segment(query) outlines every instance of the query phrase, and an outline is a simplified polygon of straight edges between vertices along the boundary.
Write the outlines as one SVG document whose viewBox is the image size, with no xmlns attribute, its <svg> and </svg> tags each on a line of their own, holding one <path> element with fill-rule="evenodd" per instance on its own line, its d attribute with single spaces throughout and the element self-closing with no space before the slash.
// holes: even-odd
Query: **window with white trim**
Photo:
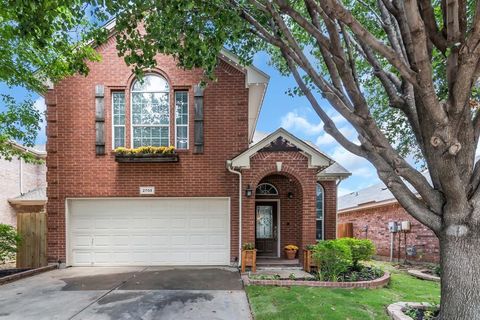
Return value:
<svg viewBox="0 0 480 320">
<path fill-rule="evenodd" d="M 125 127 L 125 92 L 112 92 L 112 127 L 113 138 L 112 144 L 114 149 L 120 147 L 125 147 L 125 138 L 126 134 Z"/>
<path fill-rule="evenodd" d="M 175 145 L 177 149 L 188 149 L 188 140 L 189 128 L 188 124 L 189 120 L 188 103 L 188 91 L 175 91 L 175 114 L 176 118 L 175 125 L 175 135 L 176 133 L 175 141 Z"/>
<path fill-rule="evenodd" d="M 318 183 L 317 182 L 316 189 L 316 240 L 323 240 L 324 238 L 324 190 L 322 186 Z"/>
<path fill-rule="evenodd" d="M 142 80 L 137 80 L 133 83 L 131 96 L 132 140 L 132 144 L 134 148 L 145 146 L 169 146 L 170 107 L 169 102 L 169 84 L 163 77 L 153 74 L 149 74 L 144 76 Z"/>
</svg>

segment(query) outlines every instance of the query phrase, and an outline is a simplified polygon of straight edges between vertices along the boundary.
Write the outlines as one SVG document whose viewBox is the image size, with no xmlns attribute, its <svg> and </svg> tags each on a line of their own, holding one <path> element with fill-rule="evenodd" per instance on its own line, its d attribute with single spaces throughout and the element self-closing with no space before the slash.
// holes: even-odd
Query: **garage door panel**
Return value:
<svg viewBox="0 0 480 320">
<path fill-rule="evenodd" d="M 175 198 L 177 199 L 147 199 L 69 200 L 69 229 L 70 264 L 80 266 L 151 265 L 216 265 L 229 264 L 229 199 Z"/>
</svg>

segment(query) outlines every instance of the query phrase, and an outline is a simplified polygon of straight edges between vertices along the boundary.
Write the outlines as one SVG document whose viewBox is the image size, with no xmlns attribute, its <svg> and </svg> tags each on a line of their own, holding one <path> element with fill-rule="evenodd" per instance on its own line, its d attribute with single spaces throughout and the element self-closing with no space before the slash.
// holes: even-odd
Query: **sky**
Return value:
<svg viewBox="0 0 480 320">
<path fill-rule="evenodd" d="M 285 77 L 268 64 L 268 56 L 264 53 L 260 53 L 255 56 L 254 65 L 269 75 L 270 80 L 257 126 L 257 131 L 264 133 L 270 133 L 281 127 L 289 131 L 299 138 L 313 142 L 325 153 L 352 173 L 350 177 L 340 183 L 339 188 L 339 195 L 343 195 L 366 187 L 379 182 L 374 167 L 367 161 L 348 152 L 335 141 L 331 136 L 324 132 L 322 123 L 306 98 L 302 97 L 292 97 L 286 94 L 287 89 L 295 87 L 294 77 Z M 35 105 L 41 112 L 45 111 L 44 99 L 35 93 L 27 91 L 23 88 L 19 87 L 10 88 L 4 84 L 0 83 L 0 94 L 9 94 L 20 100 L 29 97 L 35 101 Z M 341 132 L 353 141 L 357 141 L 355 130 L 338 114 L 334 112 L 329 103 L 320 97 L 317 97 L 321 105 L 333 119 Z M 45 121 L 43 121 L 37 140 L 37 144 L 45 144 L 46 140 L 45 129 Z"/>
</svg>

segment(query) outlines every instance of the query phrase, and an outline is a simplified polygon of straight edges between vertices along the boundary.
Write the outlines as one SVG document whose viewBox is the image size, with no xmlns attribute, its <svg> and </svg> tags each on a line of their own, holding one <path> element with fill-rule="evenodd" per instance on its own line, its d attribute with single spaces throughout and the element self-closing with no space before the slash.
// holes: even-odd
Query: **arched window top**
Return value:
<svg viewBox="0 0 480 320">
<path fill-rule="evenodd" d="M 259 195 L 278 195 L 278 191 L 276 188 L 276 187 L 269 183 L 262 183 L 258 185 L 256 189 L 256 194 Z"/>
<path fill-rule="evenodd" d="M 132 92 L 169 92 L 169 85 L 166 79 L 161 76 L 154 74 L 147 74 L 140 80 L 135 80 L 132 86 Z"/>
</svg>

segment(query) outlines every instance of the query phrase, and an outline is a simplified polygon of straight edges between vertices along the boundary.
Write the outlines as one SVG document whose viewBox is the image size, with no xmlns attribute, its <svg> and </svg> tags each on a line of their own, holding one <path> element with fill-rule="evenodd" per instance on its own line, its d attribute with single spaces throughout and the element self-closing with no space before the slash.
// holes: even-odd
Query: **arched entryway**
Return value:
<svg viewBox="0 0 480 320">
<path fill-rule="evenodd" d="M 255 189 L 255 246 L 259 257 L 283 258 L 284 254 L 283 247 L 289 244 L 294 244 L 300 247 L 302 243 L 302 223 L 303 201 L 303 194 L 301 185 L 297 179 L 291 175 L 284 173 L 274 173 L 266 176 L 261 179 Z"/>
</svg>

